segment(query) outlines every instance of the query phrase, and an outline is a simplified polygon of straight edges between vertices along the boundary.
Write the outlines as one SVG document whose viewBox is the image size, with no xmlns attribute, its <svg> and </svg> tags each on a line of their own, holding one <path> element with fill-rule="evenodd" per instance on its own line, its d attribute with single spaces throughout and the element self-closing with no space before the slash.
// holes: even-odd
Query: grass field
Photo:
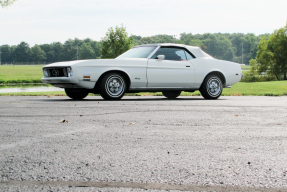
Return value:
<svg viewBox="0 0 287 192">
<path fill-rule="evenodd" d="M 246 66 L 241 66 L 241 69 L 245 71 L 249 71 L 251 67 L 248 65 L 244 65 Z"/>
<path fill-rule="evenodd" d="M 43 76 L 42 69 L 43 66 L 39 65 L 1 65 L 0 68 L 0 83 L 39 83 L 42 81 L 40 80 Z"/>
</svg>

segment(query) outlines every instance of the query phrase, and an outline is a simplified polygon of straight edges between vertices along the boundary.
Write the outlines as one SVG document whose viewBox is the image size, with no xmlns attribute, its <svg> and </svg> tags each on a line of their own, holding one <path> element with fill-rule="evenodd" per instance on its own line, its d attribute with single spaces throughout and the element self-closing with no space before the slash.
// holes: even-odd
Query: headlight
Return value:
<svg viewBox="0 0 287 192">
<path fill-rule="evenodd" d="M 71 67 L 67 67 L 68 77 L 69 77 L 73 76 L 73 72 Z"/>
<path fill-rule="evenodd" d="M 43 73 L 44 77 L 49 77 L 49 71 L 47 69 L 43 68 Z"/>
</svg>

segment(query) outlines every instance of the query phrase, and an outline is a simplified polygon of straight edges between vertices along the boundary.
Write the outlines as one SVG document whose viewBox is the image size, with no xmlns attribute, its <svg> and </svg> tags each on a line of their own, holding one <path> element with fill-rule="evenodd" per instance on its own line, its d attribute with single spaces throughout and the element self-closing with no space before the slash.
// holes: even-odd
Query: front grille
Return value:
<svg viewBox="0 0 287 192">
<path fill-rule="evenodd" d="M 65 67 L 59 67 L 55 68 L 44 68 L 47 70 L 49 78 L 50 77 L 68 77 L 67 68 Z"/>
</svg>

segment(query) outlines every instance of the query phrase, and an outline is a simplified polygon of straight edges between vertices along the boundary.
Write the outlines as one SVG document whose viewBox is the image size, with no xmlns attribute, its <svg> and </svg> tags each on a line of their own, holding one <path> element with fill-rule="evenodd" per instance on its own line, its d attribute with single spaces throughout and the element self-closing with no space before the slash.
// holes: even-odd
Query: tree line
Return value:
<svg viewBox="0 0 287 192">
<path fill-rule="evenodd" d="M 63 44 L 60 42 L 54 42 L 50 44 L 35 45 L 31 48 L 27 42 L 21 42 L 20 44 L 11 46 L 7 45 L 1 45 L 2 59 L 2 63 L 21 62 L 41 62 L 50 63 L 62 61 L 68 61 L 80 59 L 92 59 L 101 57 L 100 51 L 101 47 L 101 43 L 88 38 L 83 40 L 76 38 L 74 40 L 70 39 Z"/>
<path fill-rule="evenodd" d="M 215 58 L 240 63 L 248 64 L 250 59 L 255 59 L 257 51 L 257 47 L 262 37 L 267 36 L 268 38 L 271 34 L 266 34 L 257 36 L 251 33 L 246 34 L 240 33 L 231 33 L 233 34 L 225 33 L 207 33 L 203 34 L 181 33 L 179 39 L 174 38 L 174 36 L 168 35 L 157 35 L 149 37 L 133 36 L 136 44 L 166 43 L 175 43 L 188 45 L 195 46 L 199 47 L 207 53 Z"/>
<path fill-rule="evenodd" d="M 250 59 L 255 59 L 258 48 L 257 48 L 262 37 L 266 37 L 269 38 L 270 34 L 261 35 L 257 36 L 251 33 L 246 34 L 238 33 L 228 34 L 230 33 L 208 33 L 202 34 L 182 33 L 178 39 L 171 35 L 157 35 L 149 37 L 144 37 L 133 35 L 127 37 L 132 44 L 132 46 L 143 44 L 164 43 L 174 43 L 190 45 L 199 47 L 212 56 L 216 58 L 235 62 L 248 64 Z M 106 52 L 109 52 L 108 57 L 113 59 L 116 55 L 106 50 L 106 37 L 99 41 L 95 41 L 89 38 L 82 40 L 77 38 L 68 40 L 63 43 L 59 42 L 55 42 L 48 44 L 34 45 L 32 48 L 27 42 L 22 42 L 17 45 L 1 45 L 2 58 L 1 59 L 2 63 L 21 62 L 41 62 L 50 63 L 62 61 L 68 61 L 80 59 L 92 59 L 101 58 L 103 50 L 103 55 L 106 55 Z M 119 50 L 122 45 L 119 44 Z M 116 33 L 117 29 L 113 32 Z M 122 29 L 123 27 L 118 29 Z"/>
</svg>

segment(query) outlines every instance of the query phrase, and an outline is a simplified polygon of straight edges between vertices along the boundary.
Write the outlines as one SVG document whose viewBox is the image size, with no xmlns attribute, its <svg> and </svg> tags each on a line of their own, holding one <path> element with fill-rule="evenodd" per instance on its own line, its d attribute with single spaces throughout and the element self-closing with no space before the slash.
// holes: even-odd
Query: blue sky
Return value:
<svg viewBox="0 0 287 192">
<path fill-rule="evenodd" d="M 287 0 L 17 0 L 13 5 L 7 8 L 0 8 L 0 45 L 6 44 L 13 45 L 17 45 L 22 41 L 26 41 L 32 46 L 36 44 L 52 43 L 58 41 L 63 42 L 70 38 L 77 38 L 81 39 L 88 38 L 99 41 L 107 33 L 108 28 L 123 24 L 126 28 L 129 34 L 145 36 L 150 36 L 160 34 L 177 35 L 178 39 L 181 32 L 197 34 L 210 33 L 253 33 L 257 35 L 267 33 L 271 33 L 275 30 L 286 25 L 287 17 Z"/>
</svg>

